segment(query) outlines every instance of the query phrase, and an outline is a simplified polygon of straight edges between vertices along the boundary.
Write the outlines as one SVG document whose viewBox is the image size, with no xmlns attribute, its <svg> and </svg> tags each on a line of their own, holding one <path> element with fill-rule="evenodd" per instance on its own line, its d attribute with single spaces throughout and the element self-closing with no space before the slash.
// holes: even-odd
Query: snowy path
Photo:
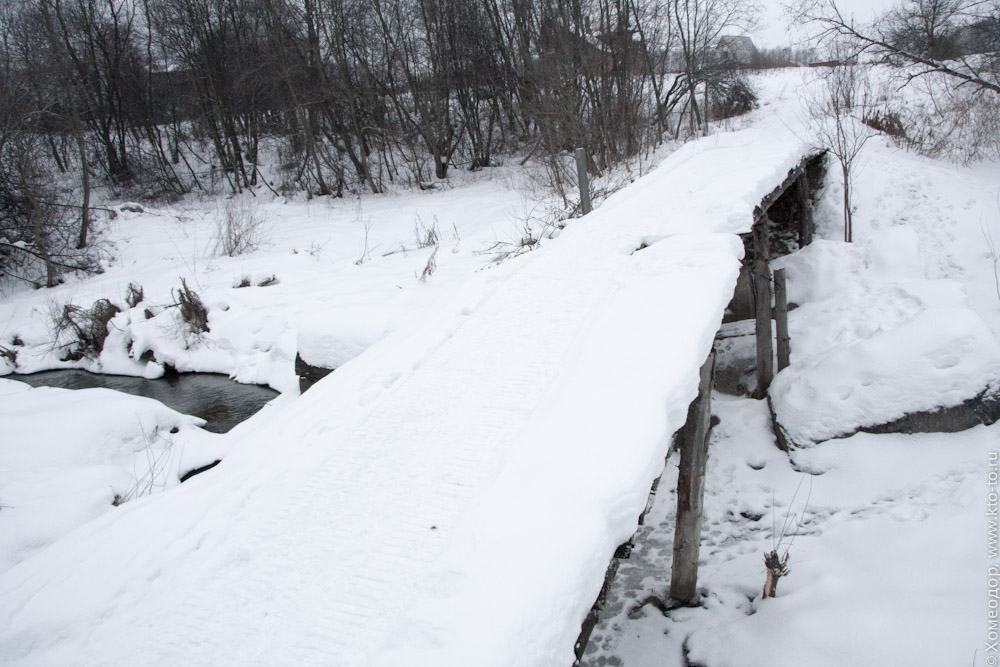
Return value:
<svg viewBox="0 0 1000 667">
<path fill-rule="evenodd" d="M 706 139 L 684 147 L 656 171 L 614 197 L 501 278 L 482 272 L 452 305 L 392 334 L 259 427 L 236 430 L 237 448 L 216 471 L 159 497 L 141 499 L 93 522 L 0 576 L 0 653 L 9 664 L 30 665 L 311 665 L 550 665 L 571 663 L 573 643 L 615 547 L 630 535 L 663 460 L 670 434 L 680 426 L 696 387 L 698 372 L 735 283 L 742 246 L 733 233 L 747 231 L 753 207 L 801 157 L 806 148 L 778 122 L 763 122 L 753 129 Z"/>
</svg>

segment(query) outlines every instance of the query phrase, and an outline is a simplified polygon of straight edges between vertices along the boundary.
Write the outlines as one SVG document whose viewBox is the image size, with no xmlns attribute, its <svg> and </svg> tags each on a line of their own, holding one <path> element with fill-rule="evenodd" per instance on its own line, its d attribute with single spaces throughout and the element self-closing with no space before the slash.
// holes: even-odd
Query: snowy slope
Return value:
<svg viewBox="0 0 1000 667">
<path fill-rule="evenodd" d="M 401 325 L 305 394 L 242 432 L 233 452 L 216 470 L 168 493 L 141 499 L 100 517 L 0 576 L 0 652 L 11 664 L 40 665 L 143 664 L 546 665 L 571 662 L 574 641 L 615 546 L 632 534 L 650 483 L 659 472 L 670 434 L 680 426 L 697 385 L 697 375 L 734 287 L 742 245 L 733 233 L 748 230 L 753 206 L 800 158 L 807 147 L 775 117 L 747 130 L 709 137 L 684 148 L 649 175 L 564 231 L 560 238 L 500 272 L 480 272 L 444 304 Z"/>
<path fill-rule="evenodd" d="M 802 306 L 789 314 L 793 364 L 775 378 L 771 391 L 775 412 L 794 442 L 807 445 L 893 421 L 907 414 L 959 405 L 985 391 L 1000 391 L 1000 301 L 988 239 L 1000 239 L 1000 208 L 997 204 L 996 166 L 990 165 L 962 168 L 911 155 L 873 142 L 867 149 L 855 186 L 858 215 L 855 244 L 822 239 L 799 253 L 774 263 L 787 268 L 790 300 Z M 838 211 L 824 209 L 819 218 L 825 238 L 838 239 Z M 840 183 L 834 180 L 825 200 L 828 207 L 840 193 Z"/>
</svg>

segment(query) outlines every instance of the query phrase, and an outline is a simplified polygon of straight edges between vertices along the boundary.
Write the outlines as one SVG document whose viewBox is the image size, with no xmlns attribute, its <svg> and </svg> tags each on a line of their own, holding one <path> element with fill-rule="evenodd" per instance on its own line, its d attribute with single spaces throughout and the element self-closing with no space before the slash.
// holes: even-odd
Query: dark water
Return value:
<svg viewBox="0 0 1000 667">
<path fill-rule="evenodd" d="M 263 386 L 237 383 L 220 374 L 196 373 L 173 374 L 154 380 L 125 376 L 95 374 L 76 369 L 48 371 L 30 374 L 3 375 L 4 379 L 18 380 L 33 386 L 44 386 L 70 389 L 107 388 L 138 396 L 152 398 L 179 412 L 207 419 L 206 430 L 217 433 L 225 433 L 260 410 L 267 402 L 278 396 L 278 392 Z"/>
</svg>

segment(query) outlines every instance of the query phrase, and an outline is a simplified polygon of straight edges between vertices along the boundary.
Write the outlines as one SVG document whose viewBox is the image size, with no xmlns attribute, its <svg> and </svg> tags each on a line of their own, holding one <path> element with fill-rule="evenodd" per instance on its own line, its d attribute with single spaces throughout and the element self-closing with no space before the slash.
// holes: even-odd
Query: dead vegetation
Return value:
<svg viewBox="0 0 1000 667">
<path fill-rule="evenodd" d="M 17 350 L 0 345 L 0 359 L 5 359 L 9 361 L 9 362 L 16 367 Z"/>
<path fill-rule="evenodd" d="M 437 268 L 436 256 L 440 247 L 436 244 L 426 264 L 420 277 L 420 282 L 426 282 L 427 279 L 433 275 Z"/>
<path fill-rule="evenodd" d="M 133 464 L 134 468 L 132 481 L 126 489 L 114 493 L 111 504 L 115 506 L 119 506 L 128 501 L 165 489 L 167 485 L 173 454 L 173 440 L 161 435 L 158 426 L 153 428 L 151 437 L 143 431 L 142 436 L 144 443 L 143 453 L 145 461 L 143 466 L 137 455 Z"/>
<path fill-rule="evenodd" d="M 268 236 L 267 216 L 254 201 L 245 197 L 234 197 L 227 202 L 224 213 L 217 222 L 216 239 L 213 254 L 233 257 L 250 253 L 266 244 Z"/>
<path fill-rule="evenodd" d="M 108 323 L 122 310 L 107 299 L 103 298 L 96 300 L 89 309 L 70 303 L 60 306 L 54 303 L 50 304 L 50 321 L 55 346 L 64 351 L 63 360 L 79 360 L 83 358 L 96 358 L 101 354 L 108 334 Z"/>
<path fill-rule="evenodd" d="M 144 300 L 144 294 L 142 286 L 134 282 L 130 282 L 126 289 L 125 301 L 131 309 L 135 307 Z"/>
<path fill-rule="evenodd" d="M 179 308 L 180 318 L 194 335 L 209 332 L 207 309 L 198 294 L 187 285 L 186 279 L 182 278 L 180 288 L 172 291 L 175 306 Z"/>
</svg>

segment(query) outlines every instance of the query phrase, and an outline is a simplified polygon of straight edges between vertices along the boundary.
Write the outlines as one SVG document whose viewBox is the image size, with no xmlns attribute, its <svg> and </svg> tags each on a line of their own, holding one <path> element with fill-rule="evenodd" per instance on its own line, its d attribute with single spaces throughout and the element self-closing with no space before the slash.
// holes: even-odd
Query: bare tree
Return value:
<svg viewBox="0 0 1000 667">
<path fill-rule="evenodd" d="M 793 18 L 800 23 L 814 28 L 813 37 L 842 45 L 851 44 L 853 58 L 865 53 L 916 66 L 909 76 L 911 80 L 933 72 L 952 78 L 957 85 L 970 86 L 1000 94 L 1000 61 L 997 57 L 997 48 L 1000 44 L 1000 19 L 997 2 L 981 0 L 908 0 L 893 12 L 886 13 L 875 23 L 857 23 L 852 15 L 843 15 L 835 0 L 802 0 L 790 10 Z M 979 32 L 989 52 L 978 57 L 958 56 L 955 50 L 947 48 L 947 42 L 961 29 Z M 942 59 L 953 55 L 957 56 L 950 60 Z"/>
<path fill-rule="evenodd" d="M 876 96 L 866 68 L 853 60 L 834 67 L 823 75 L 819 88 L 806 102 L 808 121 L 818 148 L 825 149 L 835 157 L 840 165 L 843 182 L 843 204 L 844 238 L 846 242 L 853 242 L 852 179 L 856 171 L 860 154 L 867 141 L 876 134 L 875 130 L 863 121 L 872 113 L 876 103 Z"/>
<path fill-rule="evenodd" d="M 886 17 L 887 31 L 893 44 L 906 51 L 937 60 L 946 60 L 959 55 L 958 30 L 964 14 L 965 0 L 907 0 L 894 8 Z"/>
<path fill-rule="evenodd" d="M 757 25 L 760 8 L 756 3 L 739 0 L 669 0 L 670 19 L 673 26 L 683 63 L 682 75 L 687 92 L 687 108 L 689 112 L 690 131 L 693 135 L 702 123 L 707 121 L 705 110 L 699 107 L 698 98 L 699 86 L 705 82 L 707 72 L 713 68 L 712 52 L 722 34 L 727 31 L 751 30 Z"/>
<path fill-rule="evenodd" d="M 206 182 L 226 184 L 236 193 L 266 185 L 259 167 L 269 148 L 277 154 L 283 187 L 313 195 L 339 196 L 353 187 L 380 193 L 395 179 L 423 182 L 425 164 L 442 180 L 459 164 L 475 170 L 497 164 L 497 156 L 524 147 L 556 173 L 570 151 L 584 146 L 594 175 L 648 150 L 672 132 L 672 114 L 689 112 L 692 129 L 705 124 L 707 107 L 724 108 L 704 98 L 714 91 L 739 90 L 726 82 L 717 86 L 719 71 L 710 55 L 722 31 L 751 26 L 754 7 L 741 0 L 268 0 L 5 0 L 0 6 L 12 39 L 4 44 L 5 67 L 24 85 L 21 115 L 33 133 L 29 182 L 53 169 L 79 178 L 83 202 L 71 208 L 79 221 L 76 245 L 88 245 L 91 187 L 143 196 L 177 195 Z M 666 66 L 679 43 L 687 65 L 679 79 Z"/>
</svg>

